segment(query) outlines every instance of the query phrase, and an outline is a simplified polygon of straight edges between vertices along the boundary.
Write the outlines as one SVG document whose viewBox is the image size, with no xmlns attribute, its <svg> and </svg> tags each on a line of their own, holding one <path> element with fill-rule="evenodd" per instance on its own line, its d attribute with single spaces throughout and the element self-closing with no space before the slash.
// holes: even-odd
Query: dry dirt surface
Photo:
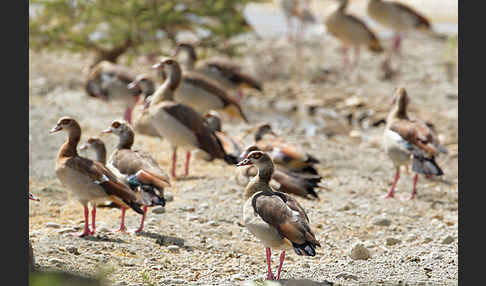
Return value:
<svg viewBox="0 0 486 286">
<path fill-rule="evenodd" d="M 285 39 L 249 39 L 240 61 L 246 69 L 264 82 L 264 93 L 247 91 L 242 104 L 251 124 L 224 117 L 223 130 L 249 145 L 254 138 L 243 134 L 259 122 L 270 122 L 283 139 L 297 144 L 322 161 L 317 167 L 327 187 L 318 191 L 320 202 L 297 198 L 306 210 L 317 238 L 322 244 L 315 257 L 303 257 L 289 251 L 282 272 L 282 279 L 306 279 L 343 285 L 458 285 L 458 93 L 456 68 L 450 64 L 449 43 L 418 35 L 408 37 L 403 43 L 402 57 L 392 59 L 392 78 L 385 78 L 384 55 L 375 55 L 363 50 L 360 64 L 354 71 L 344 70 L 338 43 L 329 36 L 302 41 L 300 52 Z M 188 178 L 172 182 L 166 193 L 170 197 L 164 213 L 156 214 L 149 211 L 144 232 L 138 235 L 110 232 L 119 226 L 121 211 L 115 208 L 97 208 L 97 233 L 93 237 L 79 238 L 71 234 L 81 231 L 84 222 L 82 205 L 71 199 L 69 192 L 56 178 L 54 168 L 57 151 L 65 139 L 66 133 L 47 134 L 60 116 L 68 115 L 77 119 L 83 130 L 81 142 L 98 133 L 123 114 L 122 108 L 88 97 L 83 90 L 83 82 L 91 59 L 90 55 L 38 53 L 31 52 L 29 71 L 29 172 L 31 192 L 42 201 L 30 203 L 29 231 L 37 269 L 70 271 L 91 277 L 102 276 L 108 285 L 242 285 L 251 280 L 262 281 L 266 275 L 265 249 L 242 225 L 243 187 L 235 183 L 236 168 L 221 161 L 207 162 L 193 157 Z M 415 200 L 408 200 L 412 189 L 413 176 L 402 173 L 394 199 L 384 199 L 394 179 L 394 167 L 380 146 L 384 125 L 379 124 L 389 110 L 393 91 L 398 86 L 406 87 L 411 98 L 410 112 L 434 124 L 449 153 L 437 159 L 445 174 L 439 179 L 419 178 Z M 163 168 L 169 171 L 170 149 L 166 140 L 137 134 L 134 148 L 151 152 Z M 360 243 L 370 252 L 367 260 L 355 260 L 350 257 L 351 248 Z M 126 222 L 131 231 L 138 226 L 141 216 L 128 210 Z M 151 63 L 141 58 L 132 64 L 133 69 L 149 73 Z M 116 143 L 115 135 L 103 136 L 110 154 Z M 179 151 L 178 174 L 183 172 L 183 154 Z M 279 252 L 273 251 L 273 266 L 276 272 Z M 80 152 L 82 156 L 94 157 L 91 152 Z M 385 38 L 384 46 L 392 43 Z"/>
</svg>

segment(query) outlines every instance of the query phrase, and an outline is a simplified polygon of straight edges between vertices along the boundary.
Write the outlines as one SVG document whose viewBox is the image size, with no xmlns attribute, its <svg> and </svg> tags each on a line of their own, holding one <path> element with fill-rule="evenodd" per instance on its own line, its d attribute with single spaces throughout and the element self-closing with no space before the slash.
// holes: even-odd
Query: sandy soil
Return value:
<svg viewBox="0 0 486 286">
<path fill-rule="evenodd" d="M 305 41 L 299 54 L 286 40 L 253 39 L 240 60 L 247 70 L 253 72 L 264 81 L 265 94 L 248 91 L 242 105 L 251 122 L 250 126 L 235 120 L 225 122 L 223 129 L 238 138 L 257 123 L 267 121 L 287 140 L 300 145 L 321 160 L 318 169 L 328 187 L 319 191 L 320 202 L 298 199 L 307 211 L 313 229 L 322 246 L 315 257 L 303 257 L 288 253 L 281 278 L 324 280 L 345 285 L 456 285 L 458 277 L 458 99 L 457 76 L 453 71 L 451 79 L 447 74 L 448 44 L 419 35 L 410 37 L 403 42 L 403 57 L 394 59 L 392 66 L 400 71 L 391 79 L 384 80 L 381 65 L 385 57 L 363 51 L 360 64 L 354 72 L 344 71 L 338 43 L 330 37 Z M 210 163 L 195 159 L 191 163 L 191 177 L 176 182 L 165 192 L 173 197 L 163 214 L 149 213 L 144 233 L 139 235 L 108 232 L 118 226 L 121 212 L 117 209 L 97 208 L 97 236 L 79 239 L 68 235 L 81 229 L 83 218 L 81 205 L 71 199 L 68 192 L 55 177 L 54 167 L 57 150 L 65 139 L 65 134 L 47 135 L 60 116 L 69 115 L 77 119 L 83 130 L 82 141 L 104 129 L 113 119 L 121 117 L 122 109 L 88 97 L 83 90 L 83 80 L 90 57 L 86 55 L 30 53 L 29 97 L 30 189 L 42 202 L 30 202 L 30 233 L 37 267 L 41 269 L 62 269 L 91 276 L 102 275 L 113 285 L 240 285 L 245 280 L 261 280 L 266 276 L 265 250 L 242 226 L 243 188 L 235 183 L 235 168 L 218 161 Z M 386 116 L 391 100 L 392 90 L 400 85 L 406 87 L 411 97 L 410 112 L 434 124 L 450 153 L 437 159 L 446 174 L 439 180 L 418 179 L 418 196 L 412 201 L 408 200 L 412 187 L 412 176 L 402 174 L 395 199 L 383 199 L 394 178 L 392 163 L 383 152 L 380 144 L 384 125 L 372 125 Z M 137 134 L 134 147 L 152 152 L 162 166 L 168 170 L 170 155 L 169 146 L 166 141 Z M 360 241 L 371 252 L 371 259 L 354 261 L 349 255 L 351 247 Z M 130 210 L 127 214 L 127 226 L 135 230 L 141 217 Z M 132 68 L 147 72 L 151 64 L 140 60 Z M 113 149 L 116 140 L 115 136 L 105 136 L 109 154 Z M 390 226 L 379 226 L 374 223 L 383 218 L 390 221 Z M 389 246 L 385 241 L 391 238 L 399 239 L 397 244 Z M 278 265 L 278 253 L 273 252 L 274 268 Z M 183 172 L 183 160 L 178 162 L 178 173 Z M 242 138 L 246 144 L 251 143 L 252 137 Z M 93 157 L 89 152 L 82 155 Z"/>
</svg>

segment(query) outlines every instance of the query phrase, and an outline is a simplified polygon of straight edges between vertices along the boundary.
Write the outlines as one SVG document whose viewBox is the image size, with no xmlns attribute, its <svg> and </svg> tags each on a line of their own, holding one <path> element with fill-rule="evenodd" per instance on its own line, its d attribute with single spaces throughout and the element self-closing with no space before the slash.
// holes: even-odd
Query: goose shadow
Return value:
<svg viewBox="0 0 486 286">
<path fill-rule="evenodd" d="M 177 177 L 173 180 L 178 181 L 186 181 L 197 180 L 207 178 L 204 176 L 199 176 L 191 175 L 189 176 L 185 176 Z"/>
<path fill-rule="evenodd" d="M 192 247 L 185 245 L 185 240 L 181 238 L 169 236 L 161 235 L 157 233 L 149 232 L 145 231 L 141 231 L 141 232 L 136 235 L 138 235 L 153 239 L 155 240 L 155 243 L 161 246 L 165 246 L 176 245 L 187 250 L 192 250 Z"/>
<path fill-rule="evenodd" d="M 80 238 L 82 239 L 91 241 L 104 242 L 108 242 L 121 243 L 125 243 L 127 242 L 119 238 L 110 238 L 108 235 L 104 234 L 97 234 L 93 236 L 85 236 Z"/>
</svg>

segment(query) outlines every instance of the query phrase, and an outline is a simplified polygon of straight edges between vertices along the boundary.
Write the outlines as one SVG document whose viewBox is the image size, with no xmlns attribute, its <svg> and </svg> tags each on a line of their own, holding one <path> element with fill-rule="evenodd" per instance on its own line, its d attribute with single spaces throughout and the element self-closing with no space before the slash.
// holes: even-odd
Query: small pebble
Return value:
<svg viewBox="0 0 486 286">
<path fill-rule="evenodd" d="M 165 213 L 165 209 L 164 207 L 159 205 L 160 206 L 156 206 L 152 208 L 152 213 L 158 214 L 162 214 Z"/>
<path fill-rule="evenodd" d="M 391 220 L 390 220 L 386 218 L 378 218 L 373 221 L 374 226 L 375 225 L 382 226 L 390 226 L 391 224 Z"/>
<path fill-rule="evenodd" d="M 453 237 L 449 235 L 448 237 L 447 235 L 447 237 L 443 239 L 442 244 L 449 244 L 453 242 L 454 242 L 454 237 Z"/>
<path fill-rule="evenodd" d="M 386 245 L 388 246 L 392 246 L 398 244 L 402 243 L 401 242 L 401 240 L 395 238 L 389 237 L 391 238 L 387 238 L 386 241 Z"/>
<path fill-rule="evenodd" d="M 58 223 L 52 222 L 48 222 L 44 225 L 47 227 L 52 228 L 60 228 L 60 225 Z"/>
<path fill-rule="evenodd" d="M 351 250 L 349 255 L 350 255 L 351 258 L 355 260 L 365 260 L 370 258 L 371 256 L 369 250 L 361 243 L 356 243 Z"/>
<path fill-rule="evenodd" d="M 424 243 L 428 243 L 432 241 L 433 241 L 433 239 L 429 237 L 426 237 L 423 242 Z"/>
<path fill-rule="evenodd" d="M 64 264 L 64 261 L 57 258 L 50 258 L 48 261 L 49 263 L 58 265 L 60 264 Z"/>
<path fill-rule="evenodd" d="M 207 224 L 211 226 L 220 226 L 218 225 L 220 224 L 215 221 L 209 221 Z"/>
<path fill-rule="evenodd" d="M 69 227 L 67 228 L 63 228 L 57 231 L 58 234 L 62 234 L 66 233 L 75 232 L 76 230 L 75 228 Z"/>
<path fill-rule="evenodd" d="M 351 279 L 354 280 L 358 280 L 358 277 L 352 274 L 343 272 L 344 273 L 340 273 L 336 275 L 336 278 L 340 279 L 339 278 L 347 280 Z"/>
<path fill-rule="evenodd" d="M 179 246 L 175 245 L 170 245 L 166 248 L 170 251 L 173 252 L 178 252 L 179 250 Z"/>
</svg>

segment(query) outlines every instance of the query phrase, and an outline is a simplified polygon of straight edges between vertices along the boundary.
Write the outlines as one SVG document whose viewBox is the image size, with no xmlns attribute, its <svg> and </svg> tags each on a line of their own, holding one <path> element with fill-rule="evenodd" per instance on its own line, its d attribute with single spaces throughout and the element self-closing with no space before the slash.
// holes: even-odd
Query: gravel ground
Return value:
<svg viewBox="0 0 486 286">
<path fill-rule="evenodd" d="M 317 238 L 322 244 L 315 257 L 302 257 L 290 252 L 283 267 L 282 278 L 333 282 L 338 285 L 458 285 L 458 103 L 457 74 L 448 75 L 446 69 L 448 44 L 421 36 L 411 36 L 403 42 L 403 57 L 394 59 L 392 67 L 400 70 L 390 79 L 383 79 L 382 63 L 385 55 L 377 56 L 363 50 L 360 64 L 354 72 L 343 71 L 337 42 L 329 37 L 305 41 L 300 52 L 285 40 L 252 39 L 241 61 L 247 70 L 255 72 L 265 85 L 265 94 L 248 91 L 242 105 L 251 122 L 249 126 L 234 119 L 222 127 L 231 135 L 251 144 L 252 136 L 242 137 L 244 132 L 258 123 L 268 120 L 286 140 L 297 143 L 321 160 L 318 168 L 328 188 L 319 190 L 320 202 L 297 198 L 306 210 Z M 82 208 L 55 177 L 54 168 L 57 151 L 65 139 L 65 134 L 47 135 L 60 116 L 69 115 L 77 119 L 83 130 L 82 141 L 104 129 L 113 119 L 122 117 L 122 109 L 88 97 L 83 90 L 83 80 L 91 58 L 86 55 L 31 53 L 29 83 L 29 127 L 31 192 L 42 200 L 30 203 L 30 237 L 34 251 L 36 265 L 39 269 L 71 271 L 90 276 L 103 276 L 110 285 L 242 285 L 245 280 L 263 280 L 266 274 L 265 252 L 263 247 L 242 225 L 243 188 L 235 182 L 236 167 L 217 161 L 210 163 L 196 159 L 191 162 L 191 177 L 174 182 L 166 192 L 172 198 L 161 215 L 149 212 L 144 232 L 138 235 L 109 232 L 120 223 L 120 210 L 111 208 L 97 208 L 97 233 L 94 237 L 82 238 L 69 236 L 75 231 L 80 231 L 83 224 Z M 435 125 L 442 141 L 450 152 L 437 159 L 445 174 L 440 180 L 419 179 L 416 200 L 408 200 L 412 187 L 412 175 L 403 175 L 397 186 L 396 199 L 383 199 L 394 178 L 392 163 L 382 151 L 381 140 L 384 125 L 372 126 L 385 117 L 390 105 L 392 90 L 399 85 L 405 86 L 411 98 L 410 111 Z M 169 169 L 170 149 L 166 141 L 137 134 L 134 147 L 152 152 L 163 168 Z M 354 259 L 350 257 L 352 247 L 365 247 L 370 257 L 366 260 Z M 138 227 L 141 216 L 129 210 L 125 221 L 130 229 Z M 147 73 L 151 64 L 140 59 L 133 67 Z M 116 143 L 116 136 L 105 136 L 109 154 Z M 278 265 L 278 253 L 273 252 L 274 268 Z M 183 159 L 178 164 L 178 173 L 183 172 Z M 92 157 L 92 153 L 80 153 Z"/>
</svg>

